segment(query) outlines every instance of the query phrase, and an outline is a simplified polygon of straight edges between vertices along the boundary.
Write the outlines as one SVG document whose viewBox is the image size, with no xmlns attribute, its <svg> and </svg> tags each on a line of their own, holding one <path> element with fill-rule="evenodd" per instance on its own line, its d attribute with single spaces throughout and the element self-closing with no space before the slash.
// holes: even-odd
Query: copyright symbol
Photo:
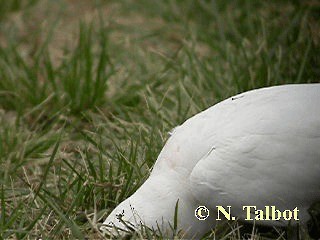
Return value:
<svg viewBox="0 0 320 240">
<path fill-rule="evenodd" d="M 209 209 L 205 206 L 199 206 L 195 211 L 195 215 L 198 219 L 199 220 L 204 221 L 202 220 L 206 220 L 209 216 Z"/>
</svg>

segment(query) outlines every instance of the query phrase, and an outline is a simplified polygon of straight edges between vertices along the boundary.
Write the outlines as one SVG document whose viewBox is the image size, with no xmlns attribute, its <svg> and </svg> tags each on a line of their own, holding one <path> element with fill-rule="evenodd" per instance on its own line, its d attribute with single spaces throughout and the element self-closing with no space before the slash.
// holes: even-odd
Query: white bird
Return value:
<svg viewBox="0 0 320 240">
<path fill-rule="evenodd" d="M 217 221 L 217 206 L 231 206 L 230 214 L 244 221 L 247 217 L 247 213 L 242 206 L 254 206 L 258 209 L 265 209 L 265 206 L 274 206 L 281 211 L 298 209 L 299 222 L 305 224 L 310 217 L 307 211 L 312 204 L 320 201 L 320 84 L 292 84 L 259 89 L 246 92 L 227 99 L 188 119 L 181 125 L 175 128 L 158 157 L 149 178 L 145 182 L 135 193 L 116 207 L 106 219 L 101 228 L 104 232 L 111 226 L 126 229 L 122 221 L 129 222 L 136 228 L 141 223 L 149 227 L 166 232 L 173 226 L 175 208 L 178 198 L 178 229 L 182 230 L 186 237 L 198 237 L 214 228 Z M 206 206 L 210 211 L 210 218 L 204 221 L 199 221 L 195 216 L 195 209 L 199 206 Z M 278 221 L 263 221 L 255 223 L 270 225 L 287 225 L 288 221 L 282 219 Z"/>
</svg>

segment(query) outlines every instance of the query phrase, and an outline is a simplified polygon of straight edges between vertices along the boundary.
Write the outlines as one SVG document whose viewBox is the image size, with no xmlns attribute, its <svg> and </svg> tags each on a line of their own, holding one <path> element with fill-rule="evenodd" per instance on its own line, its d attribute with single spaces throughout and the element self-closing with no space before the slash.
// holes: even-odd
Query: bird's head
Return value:
<svg viewBox="0 0 320 240">
<path fill-rule="evenodd" d="M 173 225 L 175 206 L 176 202 L 180 198 L 172 188 L 172 183 L 167 183 L 167 178 L 157 177 L 153 177 L 146 180 L 146 182 L 130 197 L 119 204 L 110 214 L 106 219 L 101 227 L 101 231 L 110 235 L 119 235 L 119 233 L 125 234 L 134 231 L 140 232 L 145 227 L 156 230 L 161 230 L 161 232 L 166 232 L 170 230 L 170 226 Z"/>
<path fill-rule="evenodd" d="M 122 236 L 130 233 L 136 230 L 138 226 L 142 224 L 142 219 L 136 211 L 133 204 L 131 204 L 130 198 L 128 198 L 117 206 L 110 214 L 106 219 L 103 224 L 100 228 L 101 231 L 105 234 L 113 236 Z"/>
<path fill-rule="evenodd" d="M 106 219 L 101 228 L 101 231 L 110 235 L 123 237 L 127 233 L 131 234 L 134 230 L 140 233 L 147 229 L 155 230 L 155 232 L 160 232 L 162 236 L 172 236 L 173 232 L 178 232 L 182 230 L 184 234 L 189 233 L 193 235 L 198 232 L 202 232 L 207 230 L 208 226 L 197 220 L 194 215 L 194 211 L 198 205 L 196 201 L 192 195 L 190 195 L 188 188 L 184 186 L 184 182 L 178 181 L 175 179 L 160 175 L 149 177 L 146 181 L 132 196 L 125 200 L 116 207 Z M 175 218 L 177 223 L 175 229 Z"/>
</svg>

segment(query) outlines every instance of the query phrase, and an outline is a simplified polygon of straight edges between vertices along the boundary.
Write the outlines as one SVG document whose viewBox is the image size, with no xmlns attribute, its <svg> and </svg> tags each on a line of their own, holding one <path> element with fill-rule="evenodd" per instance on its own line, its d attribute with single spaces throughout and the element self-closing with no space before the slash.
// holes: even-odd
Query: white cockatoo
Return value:
<svg viewBox="0 0 320 240">
<path fill-rule="evenodd" d="M 175 207 L 178 206 L 177 217 L 178 229 L 182 230 L 185 238 L 198 237 L 214 228 L 217 221 L 217 206 L 221 206 L 234 217 L 248 222 L 248 209 L 250 209 L 250 219 L 255 219 L 257 224 L 272 225 L 288 225 L 288 216 L 294 217 L 294 208 L 299 222 L 303 224 L 309 220 L 308 208 L 314 203 L 320 201 L 320 84 L 293 84 L 264 88 L 245 92 L 227 99 L 186 120 L 183 124 L 175 128 L 158 157 L 149 178 L 145 182 L 135 193 L 116 207 L 106 219 L 101 228 L 103 230 L 117 227 L 127 229 L 125 222 L 136 229 L 140 224 L 169 233 L 174 223 Z M 272 206 L 286 215 L 287 219 L 273 220 L 257 220 L 255 210 L 262 210 L 265 218 L 271 215 L 271 211 L 266 213 L 266 208 Z M 210 212 L 210 217 L 200 221 L 195 215 L 195 210 L 200 206 L 205 206 Z M 199 211 L 200 216 L 208 213 Z M 256 206 L 248 208 L 244 206 Z"/>
</svg>

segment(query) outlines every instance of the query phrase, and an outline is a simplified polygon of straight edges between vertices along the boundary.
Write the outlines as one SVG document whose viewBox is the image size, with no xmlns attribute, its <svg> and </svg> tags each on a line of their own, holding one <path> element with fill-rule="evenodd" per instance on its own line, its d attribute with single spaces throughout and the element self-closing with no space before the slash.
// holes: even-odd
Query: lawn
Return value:
<svg viewBox="0 0 320 240">
<path fill-rule="evenodd" d="M 170 130 L 198 112 L 232 95 L 255 88 L 291 83 L 320 82 L 320 4 L 317 0 L 300 1 L 273 0 L 269 1 L 231 0 L 206 1 L 176 0 L 107 0 L 103 1 L 71 0 L 0 0 L 0 215 L 0 239 L 63 239 L 76 238 L 103 239 L 98 229 L 103 220 L 117 204 L 132 194 L 147 178 L 158 155 L 169 135 Z M 237 239 L 238 229 L 219 232 L 227 239 Z M 285 239 L 281 231 L 271 236 L 276 239 Z M 258 231 L 254 239 L 264 239 Z M 152 232 L 148 232 L 146 237 L 152 238 Z"/>
</svg>

